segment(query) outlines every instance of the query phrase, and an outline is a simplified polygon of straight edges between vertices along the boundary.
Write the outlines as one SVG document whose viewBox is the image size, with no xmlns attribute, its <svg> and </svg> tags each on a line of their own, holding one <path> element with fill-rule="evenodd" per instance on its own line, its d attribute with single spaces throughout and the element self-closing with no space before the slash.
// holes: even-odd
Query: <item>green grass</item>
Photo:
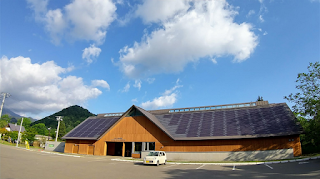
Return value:
<svg viewBox="0 0 320 179">
<path fill-rule="evenodd" d="M 16 143 L 12 143 L 2 140 L 0 140 L 0 144 L 2 144 L 12 146 L 16 146 Z M 19 144 L 18 147 L 25 148 L 25 144 L 23 143 L 21 144 Z M 39 147 L 30 146 L 30 148 L 35 149 L 41 149 L 43 148 Z"/>
</svg>

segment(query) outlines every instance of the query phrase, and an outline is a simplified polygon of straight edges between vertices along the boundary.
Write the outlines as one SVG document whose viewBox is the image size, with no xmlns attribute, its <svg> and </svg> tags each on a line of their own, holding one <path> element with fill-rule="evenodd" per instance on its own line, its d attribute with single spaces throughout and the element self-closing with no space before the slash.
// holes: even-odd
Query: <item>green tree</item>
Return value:
<svg viewBox="0 0 320 179">
<path fill-rule="evenodd" d="M 7 126 L 10 121 L 11 117 L 9 115 L 5 114 L 1 116 L 0 123 L 0 128 L 5 128 L 3 127 Z"/>
<path fill-rule="evenodd" d="M 0 120 L 0 128 L 3 128 L 7 126 L 8 124 L 9 123 L 4 120 Z"/>
<path fill-rule="evenodd" d="M 32 128 L 37 132 L 35 133 L 42 135 L 46 135 L 47 131 L 47 129 L 45 125 L 46 124 L 40 123 L 37 124 L 31 127 Z"/>
<path fill-rule="evenodd" d="M 302 149 L 308 152 L 303 153 L 320 152 L 320 91 L 320 65 L 319 61 L 314 63 L 310 63 L 308 67 L 308 73 L 299 73 L 296 82 L 299 84 L 295 86 L 300 92 L 283 97 L 290 102 L 294 102 L 293 111 L 297 114 L 297 118 L 300 122 L 305 132 L 304 137 L 302 134 Z"/>
<path fill-rule="evenodd" d="M 264 101 L 262 96 L 258 96 L 257 101 Z"/>
<path fill-rule="evenodd" d="M 28 141 L 34 141 L 35 139 L 34 138 L 37 132 L 36 131 L 34 128 L 30 128 L 23 133 L 21 139 L 22 137 L 22 141 L 26 141 L 24 140 L 28 139 Z"/>
<path fill-rule="evenodd" d="M 22 127 L 23 125 L 26 129 L 30 127 L 30 125 L 32 122 L 30 118 L 27 118 L 23 117 L 23 120 Z M 22 118 L 18 119 L 18 120 L 17 124 L 20 125 Z"/>
<path fill-rule="evenodd" d="M 11 137 L 12 142 L 13 141 L 14 141 L 18 139 L 18 131 L 12 131 L 7 134 Z"/>
<path fill-rule="evenodd" d="M 8 123 L 9 123 L 11 118 L 8 114 L 3 114 L 5 115 L 2 115 L 0 120 L 3 120 L 7 122 Z"/>
<path fill-rule="evenodd" d="M 59 135 L 58 133 L 59 137 L 58 135 L 59 138 L 63 137 L 66 133 L 66 128 L 65 123 L 66 122 L 62 121 L 61 120 L 59 130 Z"/>
</svg>

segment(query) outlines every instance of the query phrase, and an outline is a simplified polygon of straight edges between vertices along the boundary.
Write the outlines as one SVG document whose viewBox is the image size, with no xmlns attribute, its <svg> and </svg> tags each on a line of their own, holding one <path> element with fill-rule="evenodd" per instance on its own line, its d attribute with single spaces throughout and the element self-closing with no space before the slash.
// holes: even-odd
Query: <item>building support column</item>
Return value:
<svg viewBox="0 0 320 179">
<path fill-rule="evenodd" d="M 103 156 L 107 156 L 107 149 L 108 145 L 107 147 L 107 142 L 104 142 L 104 149 L 103 153 L 104 151 Z"/>
<path fill-rule="evenodd" d="M 122 157 L 125 157 L 125 142 L 123 142 L 122 151 Z"/>
</svg>

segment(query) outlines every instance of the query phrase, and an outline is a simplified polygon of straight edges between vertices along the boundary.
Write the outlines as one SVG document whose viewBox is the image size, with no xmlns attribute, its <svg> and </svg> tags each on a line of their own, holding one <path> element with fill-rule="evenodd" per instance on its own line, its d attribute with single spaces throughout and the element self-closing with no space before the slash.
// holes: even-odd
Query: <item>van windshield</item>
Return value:
<svg viewBox="0 0 320 179">
<path fill-rule="evenodd" d="M 146 156 L 158 156 L 159 152 L 148 152 L 150 153 Z"/>
</svg>

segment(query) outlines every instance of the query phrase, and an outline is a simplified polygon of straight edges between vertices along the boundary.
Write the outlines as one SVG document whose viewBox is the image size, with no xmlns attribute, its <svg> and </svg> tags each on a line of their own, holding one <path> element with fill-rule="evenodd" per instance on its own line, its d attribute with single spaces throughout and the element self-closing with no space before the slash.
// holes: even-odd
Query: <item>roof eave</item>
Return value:
<svg viewBox="0 0 320 179">
<path fill-rule="evenodd" d="M 177 138 L 174 140 L 180 141 L 197 140 L 220 140 L 225 139 L 229 140 L 234 139 L 245 139 L 256 138 L 273 137 L 277 137 L 293 135 L 298 135 L 302 134 L 302 131 L 300 131 L 296 132 L 281 133 L 275 134 L 267 134 L 253 135 L 249 135 L 231 136 L 221 136 L 203 137 L 183 137 Z"/>
</svg>

